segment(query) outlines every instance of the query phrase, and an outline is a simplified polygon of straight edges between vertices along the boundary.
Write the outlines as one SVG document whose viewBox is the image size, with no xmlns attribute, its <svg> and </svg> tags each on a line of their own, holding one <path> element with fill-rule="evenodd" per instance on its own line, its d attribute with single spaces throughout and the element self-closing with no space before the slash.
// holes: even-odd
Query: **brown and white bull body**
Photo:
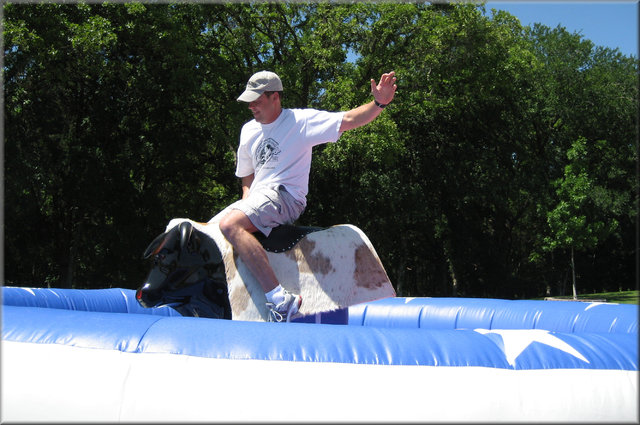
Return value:
<svg viewBox="0 0 640 425">
<path fill-rule="evenodd" d="M 284 288 L 292 292 L 301 294 L 303 302 L 298 315 L 305 315 L 330 311 L 373 300 L 395 296 L 395 292 L 380 260 L 368 237 L 354 225 L 342 224 L 309 233 L 290 249 L 280 253 L 266 252 L 270 263 L 279 281 Z M 233 251 L 232 247 L 219 230 L 219 220 L 229 211 L 224 209 L 207 223 L 201 223 L 188 219 L 172 219 L 167 226 L 166 232 L 186 221 L 192 224 L 194 228 L 212 239 L 218 248 L 223 260 L 233 320 L 264 321 L 269 317 L 264 292 L 245 264 Z"/>
</svg>

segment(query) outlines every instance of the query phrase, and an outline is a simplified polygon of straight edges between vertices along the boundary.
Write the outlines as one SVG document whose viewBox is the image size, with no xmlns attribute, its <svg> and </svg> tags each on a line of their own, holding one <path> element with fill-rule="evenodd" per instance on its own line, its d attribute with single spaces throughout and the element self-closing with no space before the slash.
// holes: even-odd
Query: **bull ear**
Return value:
<svg viewBox="0 0 640 425">
<path fill-rule="evenodd" d="M 180 251 L 178 252 L 182 252 L 182 251 L 187 244 L 191 236 L 192 230 L 193 232 L 193 227 L 191 223 L 185 221 L 179 224 L 180 245 Z"/>
<path fill-rule="evenodd" d="M 166 232 L 157 236 L 149 245 L 146 249 L 143 255 L 143 259 L 146 259 L 160 251 L 166 242 L 167 236 L 168 235 Z"/>
</svg>

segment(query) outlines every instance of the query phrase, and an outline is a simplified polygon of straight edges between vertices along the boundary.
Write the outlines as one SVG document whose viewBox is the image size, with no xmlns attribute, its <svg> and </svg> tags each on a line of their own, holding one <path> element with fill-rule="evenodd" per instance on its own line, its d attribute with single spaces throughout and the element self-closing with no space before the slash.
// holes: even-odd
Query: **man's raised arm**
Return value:
<svg viewBox="0 0 640 425">
<path fill-rule="evenodd" d="M 360 127 L 369 123 L 375 119 L 382 111 L 384 107 L 392 101 L 397 88 L 396 81 L 395 72 L 391 71 L 390 73 L 386 73 L 381 76 L 380 82 L 376 84 L 374 79 L 371 79 L 371 90 L 374 100 L 368 103 L 346 112 L 343 118 L 340 128 L 340 132 L 342 132 Z"/>
</svg>

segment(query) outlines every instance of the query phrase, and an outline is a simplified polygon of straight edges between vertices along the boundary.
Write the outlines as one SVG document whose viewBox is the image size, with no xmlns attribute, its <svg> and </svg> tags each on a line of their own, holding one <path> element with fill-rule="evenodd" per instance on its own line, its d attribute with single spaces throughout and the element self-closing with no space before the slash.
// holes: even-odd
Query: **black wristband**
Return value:
<svg viewBox="0 0 640 425">
<path fill-rule="evenodd" d="M 388 104 L 383 104 L 379 103 L 375 98 L 374 101 L 375 105 L 379 107 L 384 109 Z"/>
</svg>

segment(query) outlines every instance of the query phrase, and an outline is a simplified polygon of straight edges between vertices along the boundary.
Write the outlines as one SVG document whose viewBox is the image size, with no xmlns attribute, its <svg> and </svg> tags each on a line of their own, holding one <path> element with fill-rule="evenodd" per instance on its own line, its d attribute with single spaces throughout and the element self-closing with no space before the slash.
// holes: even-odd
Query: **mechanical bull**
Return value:
<svg viewBox="0 0 640 425">
<path fill-rule="evenodd" d="M 155 238 L 145 251 L 144 258 L 153 257 L 154 263 L 145 283 L 137 290 L 136 298 L 143 307 L 170 305 L 183 315 L 251 321 L 267 321 L 269 316 L 264 293 L 259 284 L 219 230 L 219 221 L 227 210 L 223 210 L 207 223 L 200 223 L 187 219 L 172 219 L 164 232 Z M 373 300 L 395 296 L 395 292 L 376 252 L 366 235 L 354 225 L 338 225 L 327 228 L 297 227 L 285 225 L 274 229 L 267 239 L 260 233 L 255 234 L 265 248 L 271 265 L 282 286 L 292 292 L 301 294 L 303 301 L 298 316 L 330 311 Z"/>
</svg>

